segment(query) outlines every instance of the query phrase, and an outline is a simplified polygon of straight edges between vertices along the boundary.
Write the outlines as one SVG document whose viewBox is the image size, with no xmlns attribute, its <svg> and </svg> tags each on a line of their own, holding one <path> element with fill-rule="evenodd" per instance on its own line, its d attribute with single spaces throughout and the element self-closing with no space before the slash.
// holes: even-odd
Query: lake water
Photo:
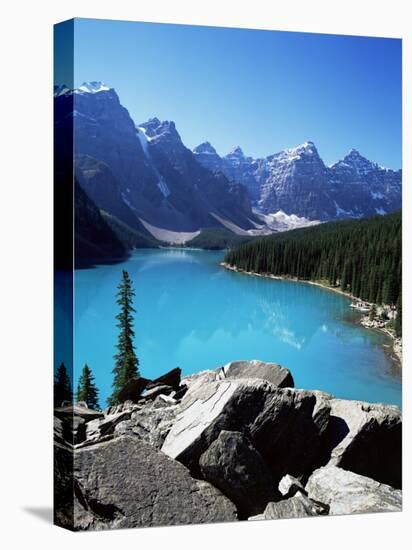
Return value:
<svg viewBox="0 0 412 550">
<path fill-rule="evenodd" d="M 99 388 L 102 406 L 111 391 L 113 360 L 117 335 L 115 316 L 118 312 L 115 297 L 122 270 L 126 269 L 132 277 L 136 291 L 135 304 L 136 352 L 139 358 L 141 375 L 150 378 L 156 377 L 177 366 L 186 374 L 217 367 L 234 360 L 255 359 L 278 363 L 292 371 L 296 387 L 323 390 L 343 398 L 401 405 L 401 384 L 399 367 L 393 364 L 382 346 L 391 344 L 386 336 L 353 324 L 359 314 L 349 308 L 350 301 L 344 296 L 308 284 L 260 278 L 229 272 L 218 265 L 225 253 L 195 250 L 163 249 L 137 251 L 124 263 L 79 270 L 75 274 L 75 344 L 74 348 L 75 388 L 82 365 L 87 362 L 94 374 Z"/>
</svg>

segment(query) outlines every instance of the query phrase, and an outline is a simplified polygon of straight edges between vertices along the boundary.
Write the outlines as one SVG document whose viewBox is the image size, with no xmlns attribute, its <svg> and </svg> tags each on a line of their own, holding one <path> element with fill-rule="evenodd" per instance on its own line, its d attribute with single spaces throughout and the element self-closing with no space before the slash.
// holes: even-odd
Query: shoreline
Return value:
<svg viewBox="0 0 412 550">
<path fill-rule="evenodd" d="M 222 261 L 219 265 L 230 271 L 246 275 L 277 280 L 303 283 L 319 287 L 325 290 L 331 291 L 351 299 L 356 302 L 362 302 L 372 306 L 373 304 L 354 296 L 351 294 L 340 289 L 332 287 L 324 283 L 296 278 L 297 277 L 280 276 L 269 274 L 264 274 L 246 271 L 230 265 Z M 357 323 L 366 328 L 371 330 L 375 330 L 382 333 L 391 338 L 392 344 L 391 348 L 394 355 L 390 356 L 395 359 L 398 368 L 402 368 L 402 338 L 397 337 L 385 327 L 373 326 L 369 320 L 369 316 L 363 315 Z"/>
</svg>

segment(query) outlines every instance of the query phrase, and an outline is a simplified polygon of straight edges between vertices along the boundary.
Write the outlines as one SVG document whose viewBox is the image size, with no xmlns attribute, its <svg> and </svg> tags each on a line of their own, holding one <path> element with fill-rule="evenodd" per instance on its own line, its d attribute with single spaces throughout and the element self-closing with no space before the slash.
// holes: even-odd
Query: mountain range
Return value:
<svg viewBox="0 0 412 550">
<path fill-rule="evenodd" d="M 125 108 L 121 104 L 114 89 L 92 82 L 74 90 L 62 86 L 55 90 L 55 121 L 56 129 L 74 119 L 74 153 L 76 178 L 84 190 L 99 208 L 109 213 L 135 230 L 151 234 L 159 239 L 178 242 L 181 234 L 185 239 L 196 234 L 201 228 L 222 227 L 226 223 L 245 231 L 252 229 L 259 220 L 252 211 L 247 189 L 242 185 L 231 181 L 221 172 L 214 173 L 197 162 L 194 153 L 184 145 L 174 123 L 153 118 L 146 122 L 136 125 Z"/>
<path fill-rule="evenodd" d="M 245 156 L 240 147 L 236 147 L 226 156 L 220 157 L 209 142 L 202 143 L 192 151 L 184 145 L 173 121 L 161 121 L 157 118 L 136 124 L 120 101 L 115 90 L 99 82 L 89 82 L 74 90 L 64 86 L 54 87 L 55 123 L 55 153 L 57 157 L 73 154 L 72 145 L 59 140 L 60 130 L 73 125 L 73 142 L 76 180 L 87 196 L 89 211 L 92 202 L 103 215 L 105 231 L 107 227 L 113 232 L 114 242 L 126 235 L 128 245 L 150 245 L 154 239 L 171 243 L 181 243 L 191 240 L 203 230 L 218 228 L 240 235 L 259 235 L 327 220 L 350 217 L 361 217 L 393 211 L 401 206 L 401 171 L 388 170 L 366 159 L 354 150 L 333 166 L 326 166 L 312 141 L 261 159 Z M 87 203 L 85 198 L 77 204 Z"/>
<path fill-rule="evenodd" d="M 285 150 L 261 159 L 254 159 L 245 155 L 238 145 L 227 155 L 221 158 L 209 142 L 205 142 L 194 149 L 194 153 L 201 164 L 213 171 L 220 171 L 230 179 L 243 184 L 248 190 L 253 205 L 263 213 L 268 214 L 280 211 L 313 220 L 325 221 L 343 218 L 357 218 L 388 213 L 401 207 L 402 185 L 402 172 L 384 168 L 362 156 L 357 150 L 353 149 L 341 160 L 330 166 L 326 166 L 313 142 L 309 141 L 297 147 Z"/>
</svg>

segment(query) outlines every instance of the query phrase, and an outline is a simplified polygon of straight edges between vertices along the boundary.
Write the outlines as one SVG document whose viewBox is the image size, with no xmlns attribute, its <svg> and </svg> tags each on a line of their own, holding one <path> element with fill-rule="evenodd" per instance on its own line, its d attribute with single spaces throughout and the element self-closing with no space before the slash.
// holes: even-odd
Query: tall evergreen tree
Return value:
<svg viewBox="0 0 412 550">
<path fill-rule="evenodd" d="M 77 401 L 82 401 L 86 402 L 89 408 L 94 409 L 99 409 L 98 395 L 99 391 L 95 384 L 93 375 L 90 369 L 87 364 L 85 364 L 82 371 L 78 384 L 76 397 Z"/>
<path fill-rule="evenodd" d="M 54 383 L 54 407 L 60 407 L 64 401 L 72 402 L 73 397 L 72 390 L 71 382 L 69 377 L 65 366 L 63 361 L 58 368 L 55 376 Z"/>
<path fill-rule="evenodd" d="M 113 405 L 118 403 L 118 393 L 130 379 L 140 375 L 138 368 L 139 362 L 134 350 L 133 340 L 135 336 L 133 326 L 135 309 L 133 307 L 133 299 L 135 294 L 132 282 L 127 271 L 123 270 L 122 275 L 122 280 L 118 286 L 117 303 L 120 308 L 120 313 L 115 317 L 118 321 L 119 334 L 117 346 L 118 352 L 115 356 L 115 366 L 113 370 L 114 378 L 112 387 L 113 391 L 111 396 L 108 400 L 109 404 Z"/>
</svg>

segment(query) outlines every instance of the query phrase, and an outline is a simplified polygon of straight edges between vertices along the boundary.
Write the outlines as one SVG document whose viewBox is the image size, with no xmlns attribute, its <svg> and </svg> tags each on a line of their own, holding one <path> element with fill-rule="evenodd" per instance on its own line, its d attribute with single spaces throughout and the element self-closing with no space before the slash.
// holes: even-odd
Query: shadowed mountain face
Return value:
<svg viewBox="0 0 412 550">
<path fill-rule="evenodd" d="M 223 172 L 229 179 L 239 182 L 245 185 L 254 204 L 264 213 L 272 213 L 281 210 L 287 214 L 295 214 L 309 219 L 330 220 L 342 218 L 361 217 L 387 213 L 401 208 L 402 182 L 402 172 L 385 169 L 361 156 L 354 148 L 340 161 L 329 167 L 324 164 L 313 142 L 307 142 L 295 148 L 282 151 L 263 159 L 255 159 L 245 156 L 239 146 L 225 157 L 220 157 L 210 143 L 205 142 L 194 149 L 194 154 L 200 163 L 211 170 Z"/>
<path fill-rule="evenodd" d="M 252 228 L 254 218 L 246 188 L 236 183 L 230 183 L 222 173 L 214 174 L 197 162 L 194 154 L 184 146 L 173 122 L 159 120 L 154 118 L 136 127 L 127 110 L 122 106 L 114 89 L 110 89 L 100 83 L 89 83 L 73 91 L 63 87 L 55 89 L 55 121 L 57 125 L 74 120 L 74 138 L 76 175 L 80 184 L 98 206 L 136 230 L 142 230 L 142 222 L 171 231 L 184 232 L 196 231 L 201 228 L 221 226 L 220 218 L 244 229 Z"/>
<path fill-rule="evenodd" d="M 75 208 L 75 265 L 79 266 L 92 260 L 100 262 L 103 260 L 111 259 L 115 261 L 126 257 L 127 252 L 125 247 L 102 217 L 101 213 L 76 180 L 74 192 L 75 200 L 74 206 Z"/>
</svg>

